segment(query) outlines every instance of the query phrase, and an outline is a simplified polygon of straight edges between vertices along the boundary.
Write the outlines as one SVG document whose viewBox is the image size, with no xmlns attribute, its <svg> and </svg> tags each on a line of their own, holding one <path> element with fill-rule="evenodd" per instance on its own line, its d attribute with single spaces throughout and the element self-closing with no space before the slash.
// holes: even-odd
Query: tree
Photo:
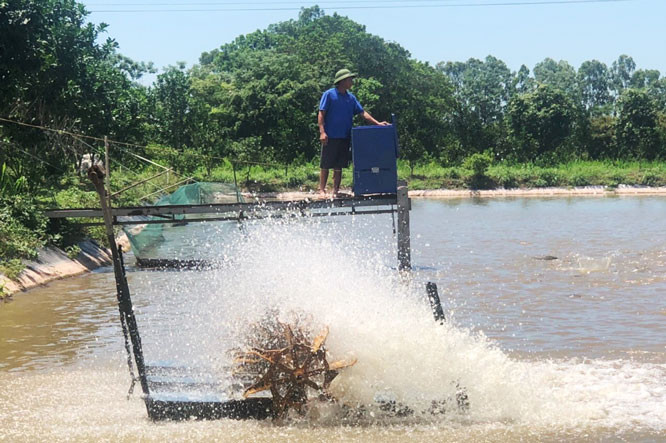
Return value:
<svg viewBox="0 0 666 443">
<path fill-rule="evenodd" d="M 402 101 L 396 102 L 396 108 L 400 110 L 398 114 L 398 128 L 401 150 L 400 157 L 408 161 L 412 174 L 415 165 L 429 158 L 441 158 L 447 137 L 450 133 L 450 125 L 447 119 L 452 107 L 452 96 L 449 82 L 446 77 L 426 64 L 410 60 L 411 68 L 405 79 L 412 87 L 403 94 Z"/>
<path fill-rule="evenodd" d="M 154 86 L 150 92 L 153 110 L 154 136 L 157 141 L 177 149 L 182 149 L 192 146 L 192 130 L 193 122 L 198 116 L 193 115 L 192 101 L 190 97 L 190 80 L 189 75 L 185 70 L 184 62 L 176 66 L 169 66 L 162 74 L 158 75 Z"/>
<path fill-rule="evenodd" d="M 630 87 L 637 89 L 649 89 L 654 87 L 658 84 L 660 77 L 660 72 L 657 70 L 647 70 L 639 69 L 634 72 L 631 78 L 630 83 Z"/>
<path fill-rule="evenodd" d="M 489 55 L 484 61 L 476 59 L 470 59 L 465 63 L 441 63 L 437 65 L 438 69 L 449 77 L 455 88 L 455 95 L 457 102 L 454 108 L 454 121 L 453 125 L 459 137 L 467 147 L 479 152 L 495 146 L 501 136 L 502 123 L 505 107 L 511 95 L 514 81 L 510 70 L 502 61 Z"/>
<path fill-rule="evenodd" d="M 530 70 L 525 65 L 521 65 L 521 66 L 514 76 L 514 90 L 513 92 L 521 94 L 533 91 L 536 86 L 535 81 L 530 75 Z"/>
<path fill-rule="evenodd" d="M 136 77 L 148 65 L 132 64 L 117 54 L 117 43 L 110 39 L 101 44 L 95 42 L 107 26 L 87 23 L 85 7 L 72 0 L 46 0 L 38 2 L 25 0 L 7 0 L 0 5 L 0 114 L 17 120 L 47 127 L 98 136 L 122 136 L 125 141 L 139 141 L 143 136 L 143 108 L 145 101 L 145 89 L 131 82 L 130 73 Z M 64 134 L 6 124 L 0 127 L 0 133 L 8 167 L 17 174 L 27 177 L 31 187 L 60 176 L 77 164 L 83 150 L 90 148 Z"/>
<path fill-rule="evenodd" d="M 656 104 L 644 90 L 628 89 L 621 94 L 618 104 L 619 110 L 616 131 L 618 146 L 618 156 L 624 158 L 634 158 L 639 159 L 643 158 L 651 160 L 662 156 L 666 153 L 661 143 L 658 127 L 658 115 L 656 111 Z"/>
<path fill-rule="evenodd" d="M 573 103 L 580 103 L 580 91 L 576 76 L 576 70 L 567 62 L 563 60 L 556 62 L 550 58 L 546 58 L 535 66 L 533 70 L 535 79 L 538 83 L 547 84 L 556 88 L 562 91 L 571 99 Z"/>
<path fill-rule="evenodd" d="M 620 55 L 618 60 L 614 61 L 611 67 L 611 84 L 614 92 L 615 98 L 619 97 L 624 89 L 630 87 L 632 77 L 636 68 L 636 65 L 632 57 L 625 55 Z"/>
<path fill-rule="evenodd" d="M 520 161 L 532 161 L 547 155 L 556 154 L 556 150 L 562 146 L 564 142 L 572 133 L 576 116 L 574 105 L 568 97 L 560 90 L 547 84 L 542 84 L 533 92 L 516 96 L 509 105 L 507 115 L 509 133 L 514 145 L 508 155 Z"/>
<path fill-rule="evenodd" d="M 611 99 L 610 92 L 610 74 L 605 64 L 596 60 L 592 60 L 583 62 L 578 70 L 577 77 L 581 92 L 582 104 L 586 110 L 591 111 L 597 110 L 610 104 Z"/>
<path fill-rule="evenodd" d="M 601 159 L 613 159 L 618 158 L 616 132 L 617 118 L 609 115 L 590 116 L 588 132 L 588 139 L 586 144 L 589 157 L 596 160 Z"/>
<path fill-rule="evenodd" d="M 265 161 L 291 162 L 297 159 L 312 160 L 319 152 L 316 122 L 317 104 L 322 92 L 331 87 L 333 74 L 343 66 L 360 74 L 353 91 L 373 115 L 381 120 L 388 120 L 393 112 L 400 118 L 399 132 L 407 139 L 411 137 L 414 141 L 407 150 L 421 146 L 425 153 L 437 152 L 444 129 L 447 125 L 445 114 L 450 107 L 451 91 L 448 80 L 431 66 L 411 60 L 408 52 L 401 47 L 366 32 L 363 26 L 337 14 L 326 15 L 317 7 L 302 9 L 298 19 L 274 24 L 267 29 L 248 34 L 201 56 L 201 64 L 192 70 L 193 81 L 208 85 L 207 76 L 224 78 L 215 92 L 213 87 L 203 96 L 195 92 L 198 100 L 203 101 L 220 129 L 219 133 L 226 132 L 228 140 L 257 139 Z M 423 134 L 417 141 L 414 134 Z"/>
</svg>

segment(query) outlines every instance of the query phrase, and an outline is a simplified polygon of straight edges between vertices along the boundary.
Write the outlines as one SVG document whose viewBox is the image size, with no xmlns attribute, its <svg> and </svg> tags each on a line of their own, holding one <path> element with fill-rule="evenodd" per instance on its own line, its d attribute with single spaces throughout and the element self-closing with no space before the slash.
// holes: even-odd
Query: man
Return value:
<svg viewBox="0 0 666 443">
<path fill-rule="evenodd" d="M 333 180 L 333 190 L 334 196 L 339 195 L 339 190 L 343 168 L 349 166 L 350 156 L 351 132 L 354 115 L 361 114 L 363 118 L 371 124 L 384 126 L 390 124 L 384 121 L 379 122 L 366 112 L 353 94 L 349 91 L 353 84 L 353 79 L 357 76 L 346 69 L 341 69 L 335 74 L 334 87 L 324 92 L 320 101 L 318 116 L 318 123 L 322 147 L 321 151 L 319 193 L 321 195 L 326 195 L 326 186 L 330 169 L 334 169 Z"/>
</svg>

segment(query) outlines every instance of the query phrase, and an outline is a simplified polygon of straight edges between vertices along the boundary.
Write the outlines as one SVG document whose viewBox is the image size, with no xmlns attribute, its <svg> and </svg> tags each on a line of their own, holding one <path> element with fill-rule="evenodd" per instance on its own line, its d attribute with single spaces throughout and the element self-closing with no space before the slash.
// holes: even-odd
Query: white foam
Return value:
<svg viewBox="0 0 666 443">
<path fill-rule="evenodd" d="M 382 248 L 367 247 L 367 235 L 355 236 L 348 223 L 299 222 L 260 223 L 250 226 L 245 235 L 223 248 L 219 255 L 233 259 L 228 267 L 206 274 L 205 282 L 187 281 L 190 292 L 206 293 L 203 286 L 219 288 L 201 299 L 200 324 L 219 324 L 219 330 L 207 329 L 211 337 L 223 337 L 222 330 L 257 320 L 268 308 L 277 307 L 283 312 L 302 310 L 330 329 L 327 345 L 333 359 L 352 355 L 359 360 L 356 365 L 341 372 L 332 388 L 337 398 L 349 405 L 372 404 L 378 395 L 390 394 L 392 398 L 416 411 L 426 411 L 433 401 L 454 396 L 458 385 L 466 388 L 470 405 L 468 412 L 447 414 L 436 419 L 478 423 L 503 423 L 560 428 L 597 427 L 666 429 L 666 365 L 602 360 L 517 361 L 508 357 L 497 345 L 459 325 L 437 325 L 432 319 L 422 286 L 416 279 L 404 281 L 390 265 L 395 244 L 390 236 L 370 239 Z M 209 342 L 209 354 L 223 353 L 218 341 Z M 359 231 L 370 228 L 356 225 Z"/>
</svg>

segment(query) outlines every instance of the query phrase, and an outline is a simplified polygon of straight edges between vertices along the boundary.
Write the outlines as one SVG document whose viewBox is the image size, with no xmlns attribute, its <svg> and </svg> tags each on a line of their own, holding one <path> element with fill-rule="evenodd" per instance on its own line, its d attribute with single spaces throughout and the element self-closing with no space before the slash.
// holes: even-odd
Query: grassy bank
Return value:
<svg viewBox="0 0 666 443">
<path fill-rule="evenodd" d="M 614 187 L 621 185 L 666 186 L 666 162 L 613 161 L 606 162 L 574 161 L 554 166 L 542 166 L 534 164 L 517 164 L 493 163 L 490 158 L 476 153 L 459 166 L 444 167 L 436 163 L 417 165 L 412 170 L 406 162 L 398 161 L 398 177 L 408 182 L 410 190 L 443 189 L 474 189 L 602 186 Z M 43 209 L 55 207 L 99 207 L 98 197 L 86 177 L 72 175 L 40 192 L 33 190 L 0 197 L 0 272 L 11 278 L 16 277 L 24 267 L 21 260 L 34 258 L 38 248 L 49 243 L 75 255 L 77 242 L 85 238 L 92 238 L 105 245 L 106 238 L 102 227 L 82 227 L 79 223 L 87 220 L 47 220 L 42 213 Z M 191 176 L 198 181 L 236 182 L 243 191 L 269 192 L 274 191 L 317 190 L 319 175 L 318 163 L 314 162 L 297 165 L 233 164 L 225 160 L 208 170 L 201 167 L 177 176 L 163 175 L 152 181 L 128 190 L 114 199 L 115 206 L 132 205 L 157 199 L 161 195 L 155 191 Z M 152 166 L 138 172 L 130 172 L 120 169 L 112 171 L 112 189 L 119 190 L 153 176 L 159 171 Z M 352 184 L 351 168 L 343 172 L 342 186 L 349 188 Z"/>
<path fill-rule="evenodd" d="M 398 179 L 407 180 L 410 190 L 439 189 L 469 189 L 569 187 L 598 185 L 614 187 L 620 184 L 652 186 L 666 186 L 666 162 L 640 162 L 618 161 L 610 162 L 574 161 L 554 166 L 541 166 L 533 164 L 495 164 L 481 160 L 480 162 L 466 162 L 460 166 L 445 167 L 435 163 L 430 163 L 416 166 L 412 171 L 406 162 L 398 161 Z M 236 167 L 236 181 L 243 190 L 259 191 L 314 190 L 318 187 L 319 171 L 317 162 L 288 167 L 261 165 L 243 165 Z M 212 169 L 210 176 L 200 169 L 194 175 L 200 180 L 234 182 L 234 169 L 230 163 L 226 162 Z M 343 172 L 342 187 L 351 187 L 352 182 L 351 168 Z"/>
</svg>

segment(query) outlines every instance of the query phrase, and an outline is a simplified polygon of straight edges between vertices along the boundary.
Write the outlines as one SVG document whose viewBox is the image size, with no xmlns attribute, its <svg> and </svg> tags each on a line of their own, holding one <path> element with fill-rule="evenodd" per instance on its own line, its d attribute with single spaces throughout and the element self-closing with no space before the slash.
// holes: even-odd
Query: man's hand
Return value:
<svg viewBox="0 0 666 443">
<path fill-rule="evenodd" d="M 366 111 L 363 111 L 362 116 L 365 120 L 373 125 L 384 126 L 390 125 L 391 124 L 385 121 L 379 122 Z"/>
<path fill-rule="evenodd" d="M 323 147 L 324 146 L 326 145 L 328 141 L 328 137 L 325 131 L 325 119 L 326 111 L 324 110 L 319 110 L 318 115 L 318 125 L 320 133 L 320 141 Z"/>
</svg>

